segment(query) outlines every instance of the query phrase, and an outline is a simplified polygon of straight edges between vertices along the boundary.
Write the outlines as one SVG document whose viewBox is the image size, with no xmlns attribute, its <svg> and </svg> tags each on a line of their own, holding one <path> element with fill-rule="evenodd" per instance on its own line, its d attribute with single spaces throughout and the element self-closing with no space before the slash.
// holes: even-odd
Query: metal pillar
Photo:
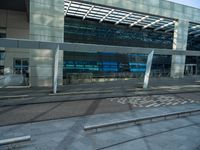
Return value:
<svg viewBox="0 0 200 150">
<path fill-rule="evenodd" d="M 54 55 L 54 69 L 53 84 L 53 93 L 56 94 L 57 92 L 58 77 L 58 72 L 59 58 L 59 45 L 57 45 Z"/>
<path fill-rule="evenodd" d="M 152 62 L 153 61 L 154 49 L 152 52 L 148 54 L 148 57 L 146 66 L 146 70 L 144 80 L 143 88 L 146 89 L 148 88 L 149 78 L 151 70 Z"/>
</svg>

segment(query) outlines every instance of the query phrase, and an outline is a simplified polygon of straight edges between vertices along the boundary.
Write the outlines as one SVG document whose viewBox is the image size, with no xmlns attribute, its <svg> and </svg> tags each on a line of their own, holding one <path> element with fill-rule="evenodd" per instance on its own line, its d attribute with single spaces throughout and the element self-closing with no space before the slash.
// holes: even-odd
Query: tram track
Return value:
<svg viewBox="0 0 200 150">
<path fill-rule="evenodd" d="M 0 107 L 17 106 L 41 104 L 55 103 L 66 102 L 70 102 L 77 101 L 75 102 L 82 101 L 87 101 L 92 100 L 90 101 L 103 100 L 113 98 L 125 98 L 135 96 L 144 96 L 163 95 L 170 95 L 183 94 L 200 93 L 200 90 L 188 91 L 183 91 L 185 90 L 179 91 L 155 91 L 150 90 L 146 91 L 132 91 L 128 90 L 130 91 L 122 91 L 124 92 L 116 91 L 111 92 L 109 91 L 108 93 L 104 92 L 103 93 L 101 92 L 91 93 L 93 92 L 85 93 L 80 93 L 79 95 L 78 91 L 76 94 L 63 94 L 61 93 L 57 95 L 53 95 L 37 96 L 24 97 L 20 98 L 12 99 L 1 99 L 0 102 Z"/>
</svg>

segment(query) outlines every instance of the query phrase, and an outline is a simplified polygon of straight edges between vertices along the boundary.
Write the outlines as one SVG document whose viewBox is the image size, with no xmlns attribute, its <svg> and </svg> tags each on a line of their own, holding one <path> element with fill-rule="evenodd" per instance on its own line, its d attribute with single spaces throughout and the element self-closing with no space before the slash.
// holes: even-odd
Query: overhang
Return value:
<svg viewBox="0 0 200 150">
<path fill-rule="evenodd" d="M 200 51 L 196 51 L 188 50 L 189 51 L 177 50 L 175 51 L 171 49 L 167 49 L 149 48 L 134 47 L 116 46 L 101 45 L 91 44 L 72 43 L 66 42 L 67 43 L 47 42 L 39 41 L 20 39 L 8 39 L 10 38 L 5 39 L 1 38 L 3 39 L 0 39 L 0 47 L 6 48 L 10 48 L 29 49 L 50 49 L 55 50 L 58 45 L 59 45 L 61 51 L 62 50 L 72 52 L 83 52 L 88 53 L 107 52 L 112 52 L 122 54 L 129 54 L 133 53 L 144 54 L 149 54 L 153 49 L 155 52 L 155 54 L 162 55 L 177 55 L 196 56 L 200 56 Z"/>
<path fill-rule="evenodd" d="M 174 31 L 174 25 L 176 21 L 176 19 L 164 17 L 161 16 L 144 13 L 117 8 L 111 7 L 105 5 L 105 6 L 94 3 L 90 3 L 82 1 L 70 0 L 64 0 L 64 12 L 66 17 L 68 16 L 77 17 L 81 19 L 83 21 L 87 19 L 92 19 L 97 21 L 100 23 L 105 22 L 109 22 L 114 24 L 112 25 L 120 25 L 118 24 L 129 26 L 130 28 L 135 26 L 139 27 L 144 30 L 149 28 L 155 31 L 164 31 L 165 33 Z M 192 23 L 190 23 L 189 30 L 189 35 L 191 35 L 195 37 L 199 36 L 200 30 L 200 24 Z"/>
</svg>

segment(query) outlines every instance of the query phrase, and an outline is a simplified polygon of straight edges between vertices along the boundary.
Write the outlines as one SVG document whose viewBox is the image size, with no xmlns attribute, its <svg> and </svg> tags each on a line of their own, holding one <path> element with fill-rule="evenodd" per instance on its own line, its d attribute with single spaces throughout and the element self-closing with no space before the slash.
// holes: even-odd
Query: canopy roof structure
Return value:
<svg viewBox="0 0 200 150">
<path fill-rule="evenodd" d="M 200 25 L 195 24 L 191 23 L 190 22 L 189 31 L 189 35 L 194 35 L 194 37 L 200 37 Z"/>
<path fill-rule="evenodd" d="M 121 24 L 126 25 L 130 27 L 137 26 L 141 27 L 143 29 L 150 28 L 154 30 L 154 31 L 158 31 L 158 30 L 166 32 L 172 32 L 174 29 L 175 19 L 166 18 L 153 15 L 140 13 L 126 10 L 117 9 L 105 6 L 101 6 L 96 4 L 92 4 L 79 1 L 68 0 L 64 0 L 64 12 L 65 16 L 72 16 L 81 18 L 82 20 L 89 19 L 93 19 L 101 23 L 105 21 L 106 22 L 110 22 L 114 24 L 115 25 Z M 200 30 L 200 25 L 194 24 L 191 23 L 189 29 L 189 34 L 194 36 L 195 37 L 199 36 Z"/>
</svg>

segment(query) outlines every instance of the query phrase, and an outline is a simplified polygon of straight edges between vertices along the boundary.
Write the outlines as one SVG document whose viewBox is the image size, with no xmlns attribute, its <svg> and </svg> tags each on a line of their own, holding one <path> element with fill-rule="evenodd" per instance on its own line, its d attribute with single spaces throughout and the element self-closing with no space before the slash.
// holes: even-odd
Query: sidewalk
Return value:
<svg viewBox="0 0 200 150">
<path fill-rule="evenodd" d="M 144 90 L 142 87 L 142 81 L 134 80 L 121 81 L 117 81 L 102 83 L 95 83 L 87 84 L 73 85 L 59 86 L 57 95 L 52 94 L 52 88 L 37 87 L 25 88 L 4 88 L 0 89 L 0 100 L 1 102 L 5 101 L 9 103 L 9 101 L 15 101 L 13 100 L 24 102 L 24 103 L 29 102 L 25 99 L 31 99 L 35 98 L 34 101 L 29 101 L 34 103 L 55 102 L 60 102 L 63 97 L 69 101 L 74 100 L 95 99 L 99 99 L 111 97 L 121 97 L 141 95 L 165 94 L 172 93 L 196 92 L 200 92 L 200 77 L 193 78 L 189 78 L 185 77 L 187 78 L 181 79 L 164 78 L 156 79 L 151 79 L 149 84 L 149 88 Z M 37 101 L 36 98 L 40 98 Z M 59 97 L 58 99 L 55 97 Z"/>
<path fill-rule="evenodd" d="M 190 78 L 178 79 L 165 78 L 161 79 L 151 79 L 149 88 L 145 90 L 141 88 L 143 82 L 134 80 L 122 81 L 118 81 L 102 83 L 83 84 L 77 85 L 72 85 L 60 86 L 57 94 L 51 94 L 52 89 L 50 88 L 36 87 L 38 88 L 8 88 L 0 89 L 0 106 L 26 104 L 44 103 L 57 102 L 69 101 L 90 100 L 94 100 L 117 97 L 141 96 L 146 95 L 159 95 L 166 94 L 183 93 L 187 93 L 200 92 L 200 78 Z"/>
<path fill-rule="evenodd" d="M 127 119 L 140 118 L 138 117 L 157 115 L 165 113 L 171 113 L 179 111 L 187 110 L 200 109 L 200 105 L 194 104 L 187 105 L 153 108 L 143 109 L 126 112 L 100 114 L 96 115 L 72 118 L 47 121 L 8 126 L 0 127 L 0 140 L 3 139 L 16 137 L 21 136 L 31 135 L 32 140 L 27 143 L 17 145 L 15 149 L 26 150 L 62 150 L 66 149 L 73 150 L 88 149 L 86 150 L 103 149 L 112 149 L 119 150 L 123 149 L 130 150 L 137 146 L 137 150 L 150 150 L 148 149 L 159 150 L 161 149 L 166 150 L 172 150 L 170 149 L 182 150 L 180 145 L 184 145 L 185 149 L 189 150 L 193 150 L 199 146 L 200 134 L 200 129 L 199 125 L 200 123 L 200 119 L 199 115 L 185 118 L 173 119 L 169 121 L 162 121 L 154 123 L 145 124 L 128 127 L 115 130 L 105 131 L 104 132 L 88 134 L 83 129 L 85 125 L 93 125 L 99 123 L 104 123 L 121 120 Z M 0 147 L 1 149 L 6 147 Z"/>
</svg>

